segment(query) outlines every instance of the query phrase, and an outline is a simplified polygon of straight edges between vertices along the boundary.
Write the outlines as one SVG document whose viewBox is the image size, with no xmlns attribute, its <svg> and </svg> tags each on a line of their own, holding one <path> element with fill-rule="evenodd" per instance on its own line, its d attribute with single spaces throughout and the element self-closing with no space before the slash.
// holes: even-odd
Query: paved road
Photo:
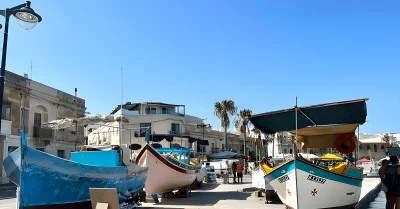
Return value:
<svg viewBox="0 0 400 209">
<path fill-rule="evenodd" d="M 16 191 L 14 190 L 10 190 L 8 191 L 0 191 L 0 209 L 15 209 L 16 207 Z"/>
</svg>

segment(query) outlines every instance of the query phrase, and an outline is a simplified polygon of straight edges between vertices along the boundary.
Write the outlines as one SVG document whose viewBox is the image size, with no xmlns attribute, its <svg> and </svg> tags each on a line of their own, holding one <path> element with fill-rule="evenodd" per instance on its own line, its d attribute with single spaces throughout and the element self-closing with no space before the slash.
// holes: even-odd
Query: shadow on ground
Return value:
<svg viewBox="0 0 400 209">
<path fill-rule="evenodd" d="M 245 200 L 252 195 L 250 194 L 252 193 L 234 192 L 236 191 L 224 192 L 216 192 L 201 191 L 197 192 L 192 192 L 192 196 L 189 198 L 163 198 L 161 202 L 156 205 L 189 205 L 210 206 L 214 206 L 218 201 L 225 200 Z"/>
</svg>

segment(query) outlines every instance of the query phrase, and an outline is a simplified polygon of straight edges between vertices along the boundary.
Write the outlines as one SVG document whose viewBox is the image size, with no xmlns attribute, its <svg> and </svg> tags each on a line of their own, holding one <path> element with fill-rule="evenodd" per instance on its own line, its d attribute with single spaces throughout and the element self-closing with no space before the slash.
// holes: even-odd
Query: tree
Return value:
<svg viewBox="0 0 400 209">
<path fill-rule="evenodd" d="M 386 153 L 386 155 L 388 155 L 387 148 L 387 146 L 390 142 L 390 138 L 388 134 L 385 134 L 385 135 L 381 137 L 381 140 L 384 144 L 384 149 Z"/>
<path fill-rule="evenodd" d="M 275 141 L 274 139 L 275 135 L 273 134 L 269 134 L 263 133 L 264 135 L 263 146 L 266 145 L 266 157 L 268 157 L 268 146 L 272 141 L 273 146 L 272 157 L 274 154 L 274 141 Z"/>
<path fill-rule="evenodd" d="M 220 119 L 221 123 L 221 125 L 224 129 L 224 143 L 226 147 L 227 148 L 228 148 L 227 143 L 227 135 L 228 137 L 227 131 L 230 125 L 230 116 L 232 116 L 237 113 L 237 108 L 232 100 L 224 100 L 221 102 L 216 102 L 214 105 L 214 115 L 218 117 Z"/>
<path fill-rule="evenodd" d="M 257 150 L 258 146 L 262 145 L 261 131 L 259 129 L 255 128 L 253 128 L 252 131 L 255 135 L 256 133 L 256 137 L 252 137 L 251 140 L 251 142 L 254 146 L 255 144 L 256 150 L 256 162 L 257 160 L 257 153 L 258 155 Z"/>
<path fill-rule="evenodd" d="M 241 133 L 243 133 L 244 139 L 244 154 L 246 157 L 246 145 L 247 135 L 246 135 L 249 129 L 250 122 L 248 116 L 252 114 L 252 111 L 249 109 L 243 109 L 245 110 L 240 110 L 239 114 L 237 114 L 235 119 L 234 120 L 234 124 L 236 128 L 240 130 Z"/>
</svg>

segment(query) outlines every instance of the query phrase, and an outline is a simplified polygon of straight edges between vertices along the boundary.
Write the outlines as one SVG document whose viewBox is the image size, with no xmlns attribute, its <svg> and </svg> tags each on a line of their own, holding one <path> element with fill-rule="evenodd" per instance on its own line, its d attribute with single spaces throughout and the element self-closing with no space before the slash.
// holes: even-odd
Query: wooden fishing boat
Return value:
<svg viewBox="0 0 400 209">
<path fill-rule="evenodd" d="M 190 156 L 190 148 L 162 148 L 154 149 L 151 145 L 147 144 L 139 153 L 136 159 L 136 163 L 139 165 L 148 167 L 149 169 L 147 180 L 145 184 L 145 192 L 150 195 L 161 194 L 170 192 L 190 186 L 195 181 L 201 167 L 200 165 L 189 165 L 190 158 L 182 159 L 184 153 Z M 179 153 L 179 159 L 177 159 L 168 153 Z"/>
<path fill-rule="evenodd" d="M 360 198 L 362 182 L 362 169 L 350 164 L 340 164 L 335 167 L 331 168 L 319 166 L 304 158 L 296 153 L 297 150 L 295 146 L 295 153 L 294 157 L 287 161 L 276 167 L 269 167 L 265 179 L 276 191 L 281 200 L 287 207 L 295 209 L 340 208 L 354 208 Z M 302 149 L 315 148 L 335 148 L 340 152 L 349 156 L 355 151 L 357 137 L 355 137 L 355 131 L 361 124 L 365 123 L 367 111 L 366 110 L 366 103 L 367 99 L 349 101 L 304 107 L 300 108 L 296 104 L 295 108 L 291 109 L 267 113 L 251 116 L 250 120 L 255 127 L 266 133 L 274 133 L 283 131 L 287 131 L 296 136 L 296 142 L 302 143 Z M 290 118 L 296 119 L 296 122 L 291 121 Z"/>
<path fill-rule="evenodd" d="M 20 141 L 21 147 L 16 150 L 12 153 L 4 160 L 3 165 L 9 179 L 20 188 L 19 199 L 19 207 L 24 208 L 91 208 L 90 199 L 89 188 L 116 188 L 120 196 L 130 198 L 138 195 L 138 191 L 142 189 L 146 180 L 148 168 L 133 164 L 126 161 L 127 158 L 122 156 L 123 162 L 120 162 L 120 154 L 124 149 L 101 151 L 93 151 L 72 153 L 71 155 L 79 155 L 80 162 L 75 162 L 57 157 L 34 149 L 27 146 L 27 139 L 24 124 L 24 128 L 20 133 Z M 91 161 L 93 157 L 97 158 L 97 165 Z M 21 108 L 22 117 L 23 119 L 23 108 Z"/>
</svg>

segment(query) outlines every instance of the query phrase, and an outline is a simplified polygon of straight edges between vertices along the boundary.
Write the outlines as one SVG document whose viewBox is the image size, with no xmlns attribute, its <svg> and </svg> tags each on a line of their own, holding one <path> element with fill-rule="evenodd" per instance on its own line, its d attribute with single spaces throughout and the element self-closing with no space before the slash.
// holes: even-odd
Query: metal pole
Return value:
<svg viewBox="0 0 400 209">
<path fill-rule="evenodd" d="M 297 104 L 298 106 L 297 101 L 297 96 L 296 98 L 296 103 L 295 110 L 296 126 L 296 135 L 294 149 L 294 154 L 296 158 L 297 156 L 297 148 L 296 144 L 297 146 L 298 134 L 298 123 L 297 118 L 298 120 L 297 111 L 298 107 Z"/>
<path fill-rule="evenodd" d="M 75 142 L 75 151 L 77 151 L 78 134 L 77 117 L 78 119 L 77 110 L 77 88 L 75 88 L 75 99 L 74 97 L 75 103 L 75 116 L 76 120 L 75 121 L 75 133 L 76 137 Z"/>
<path fill-rule="evenodd" d="M 359 158 L 359 144 L 360 130 L 360 126 L 359 124 L 357 129 L 358 131 L 357 141 L 356 145 L 357 147 L 356 152 L 357 150 L 356 155 L 356 164 L 355 162 L 356 166 Z"/>
<path fill-rule="evenodd" d="M 121 147 L 122 139 L 122 128 L 123 112 L 123 69 L 121 66 L 121 109 L 120 107 L 121 112 L 121 116 L 119 124 L 120 133 L 119 142 L 119 147 Z"/>
<path fill-rule="evenodd" d="M 131 130 L 129 130 L 130 136 L 130 143 L 128 147 L 129 149 L 130 147 L 130 162 L 132 162 L 132 137 Z"/>
<path fill-rule="evenodd" d="M 8 34 L 10 11 L 11 10 L 7 9 L 4 12 L 5 19 L 4 32 L 3 44 L 2 57 L 1 67 L 0 80 L 0 98 L 2 103 L 2 107 L 3 107 L 4 86 L 5 84 L 5 72 L 6 62 L 7 50 Z M 0 108 L 0 117 L 2 117 L 2 110 L 3 108 Z M 0 124 L 0 131 L 1 129 L 1 122 Z"/>
<path fill-rule="evenodd" d="M 203 142 L 205 137 L 204 134 L 204 130 L 205 126 L 206 125 L 202 124 L 203 132 Z M 204 154 L 204 147 L 203 145 L 202 154 L 203 156 Z"/>
</svg>

